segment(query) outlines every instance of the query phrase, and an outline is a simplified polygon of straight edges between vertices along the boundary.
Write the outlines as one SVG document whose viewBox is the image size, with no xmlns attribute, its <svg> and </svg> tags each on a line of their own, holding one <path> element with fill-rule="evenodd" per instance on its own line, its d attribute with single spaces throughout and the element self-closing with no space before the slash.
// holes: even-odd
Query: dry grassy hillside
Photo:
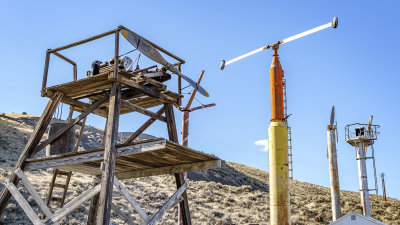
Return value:
<svg viewBox="0 0 400 225">
<path fill-rule="evenodd" d="M 206 171 L 194 172 L 189 174 L 188 191 L 193 224 L 247 224 L 252 223 L 267 224 L 269 211 L 268 200 L 268 173 L 260 170 L 236 163 L 224 163 L 222 168 Z M 330 193 L 328 188 L 294 180 L 290 184 L 291 198 L 290 196 L 292 220 L 293 224 L 328 224 L 331 217 L 330 206 Z M 0 117 L 0 183 L 4 182 L 9 168 L 14 164 L 30 133 L 37 118 L 33 117 L 6 114 Z M 125 180 L 123 182 L 145 211 L 149 213 L 155 213 L 175 190 L 175 183 L 172 175 L 159 176 Z M 379 196 L 371 195 L 372 217 L 389 224 L 400 224 L 400 200 L 388 198 L 386 202 Z M 31 224 L 15 201 L 12 199 L 0 221 L 4 224 Z M 92 186 L 92 177 L 77 173 L 73 175 L 70 186 L 67 201 L 76 196 L 83 191 Z M 29 173 L 29 178 L 39 192 L 41 196 L 45 196 L 51 176 L 46 169 Z M 342 191 L 341 196 L 343 214 L 351 211 L 362 212 L 359 203 L 359 194 L 354 192 Z M 77 209 L 61 222 L 64 224 L 85 224 L 89 203 Z M 134 216 L 137 223 L 142 223 L 140 218 L 129 205 L 126 200 L 115 191 L 113 202 L 124 211 Z M 160 224 L 176 224 L 177 207 L 173 207 L 164 217 Z M 124 224 L 124 222 L 113 214 L 113 222 L 117 224 Z M 35 205 L 32 198 L 24 192 L 29 204 Z"/>
</svg>

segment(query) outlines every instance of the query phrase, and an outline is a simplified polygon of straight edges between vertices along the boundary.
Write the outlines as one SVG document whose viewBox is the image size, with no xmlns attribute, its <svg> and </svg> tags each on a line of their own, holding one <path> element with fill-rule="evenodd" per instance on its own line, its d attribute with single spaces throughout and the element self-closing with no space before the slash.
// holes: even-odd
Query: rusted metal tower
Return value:
<svg viewBox="0 0 400 225">
<path fill-rule="evenodd" d="M 336 147 L 337 137 L 337 125 L 333 123 L 335 123 L 335 109 L 333 105 L 332 108 L 330 120 L 330 123 L 327 128 L 327 151 L 329 164 L 330 174 L 331 197 L 332 207 L 332 220 L 334 221 L 341 217 L 340 193 L 339 178 L 338 172 L 337 157 L 337 151 Z"/>
<path fill-rule="evenodd" d="M 185 171 L 201 170 L 220 167 L 221 163 L 218 158 L 178 144 L 178 139 L 173 108 L 181 104 L 182 95 L 169 90 L 162 82 L 171 78 L 169 71 L 184 79 L 199 92 L 207 96 L 208 94 L 201 86 L 181 73 L 179 66 L 185 61 L 123 26 L 115 29 L 59 48 L 47 50 L 42 87 L 42 96 L 50 99 L 34 130 L 13 170 L 8 177 L 0 194 L 0 215 L 3 213 L 11 194 L 34 224 L 58 224 L 61 219 L 89 200 L 90 206 L 87 224 L 110 225 L 111 210 L 129 224 L 137 223 L 131 216 L 122 211 L 112 202 L 114 186 L 140 216 L 136 219 L 146 224 L 156 224 L 171 207 L 178 204 L 184 225 L 191 225 L 191 220 L 184 176 Z M 92 187 L 54 211 L 49 208 L 31 183 L 25 173 L 28 171 L 47 168 L 62 169 L 63 171 L 84 173 L 98 178 Z M 73 152 L 38 158 L 34 156 L 55 141 L 91 114 L 107 118 L 103 147 L 80 152 Z M 155 214 L 149 216 L 133 198 L 120 180 L 157 175 L 174 173 L 177 190 Z M 115 35 L 115 43 L 113 65 L 98 68 L 88 77 L 77 79 L 77 64 L 68 58 L 60 54 L 60 51 L 110 35 Z M 120 33 L 139 51 L 162 66 L 153 66 L 132 71 L 120 58 L 119 47 Z M 73 81 L 48 87 L 47 80 L 51 54 L 60 58 L 73 65 Z M 117 143 L 119 119 L 120 115 L 135 112 L 151 117 L 141 126 L 123 143 Z M 80 115 L 67 121 L 63 126 L 45 140 L 41 142 L 44 133 L 57 107 L 60 102 L 70 105 L 75 112 L 80 112 Z M 164 122 L 168 131 L 168 140 L 161 138 L 139 141 L 135 139 L 157 120 Z M 36 212 L 16 187 L 20 180 L 46 218 L 40 219 Z M 171 64 L 165 60 L 159 51 L 169 56 L 178 62 Z M 159 107 L 157 112 L 150 111 L 154 107 Z"/>
<path fill-rule="evenodd" d="M 196 107 L 191 108 L 194 99 L 197 92 L 195 89 L 194 89 L 185 107 L 182 108 L 180 107 L 177 108 L 182 112 L 182 129 L 181 142 L 182 146 L 187 147 L 188 147 L 189 127 L 189 116 L 190 112 L 192 112 L 196 110 L 202 109 L 210 107 L 217 105 L 214 103 L 203 105 Z M 184 224 L 183 223 L 183 217 L 179 209 L 178 212 L 178 225 Z M 197 84 L 201 84 L 200 83 L 204 74 L 204 70 L 203 70 L 198 80 Z M 184 172 L 184 180 L 186 180 L 187 176 L 187 172 Z"/>
<path fill-rule="evenodd" d="M 270 225 L 285 224 L 283 225 L 290 224 L 289 193 L 288 185 L 289 177 L 288 141 L 288 130 L 286 122 L 285 124 L 284 95 L 284 81 L 283 83 L 284 72 L 280 63 L 278 54 L 278 50 L 281 45 L 322 30 L 331 27 L 336 28 L 338 25 L 338 19 L 335 17 L 332 22 L 325 24 L 274 43 L 257 49 L 228 61 L 222 60 L 220 68 L 222 70 L 228 65 L 237 61 L 264 50 L 272 48 L 274 52 L 270 70 L 270 88 L 271 110 L 271 122 L 268 129 L 269 157 L 269 173 L 270 214 Z"/>
<path fill-rule="evenodd" d="M 372 116 L 370 116 L 369 124 L 359 124 L 361 123 L 350 124 L 345 127 L 345 136 L 346 142 L 355 147 L 356 153 L 356 159 L 358 163 L 358 168 L 360 191 L 361 199 L 361 203 L 363 210 L 363 214 L 370 217 L 371 215 L 369 196 L 369 191 L 373 190 L 377 191 L 376 171 L 375 164 L 374 150 L 373 145 L 375 140 L 377 140 L 379 125 L 372 125 Z M 375 178 L 375 189 L 368 189 L 368 183 L 366 159 L 373 159 L 373 167 Z M 368 148 L 369 146 L 371 150 L 371 156 L 369 157 L 367 156 Z"/>
</svg>

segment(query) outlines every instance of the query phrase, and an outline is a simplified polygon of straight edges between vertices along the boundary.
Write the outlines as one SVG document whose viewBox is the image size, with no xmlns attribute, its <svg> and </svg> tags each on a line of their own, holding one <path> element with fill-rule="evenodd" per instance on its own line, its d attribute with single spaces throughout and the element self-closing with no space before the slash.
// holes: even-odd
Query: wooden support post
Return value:
<svg viewBox="0 0 400 225">
<path fill-rule="evenodd" d="M 113 180 L 115 172 L 115 153 L 116 149 L 115 146 L 118 133 L 118 127 L 120 111 L 120 100 L 121 95 L 120 88 L 120 84 L 115 81 L 112 85 L 110 96 L 109 112 L 108 116 L 106 133 L 105 144 L 104 161 L 102 165 L 101 190 L 99 194 L 99 200 L 98 204 L 96 224 L 101 225 L 99 224 L 107 225 L 109 224 L 110 218 L 111 205 L 113 185 Z"/>
<path fill-rule="evenodd" d="M 99 195 L 98 193 L 92 197 L 90 204 L 88 216 L 87 223 L 87 225 L 96 225 L 97 207 L 98 205 Z M 99 178 L 98 180 L 96 176 L 94 179 L 95 186 L 96 185 L 100 183 Z"/>
<path fill-rule="evenodd" d="M 178 138 L 176 127 L 175 119 L 173 110 L 173 106 L 170 104 L 165 104 L 166 112 L 167 123 L 169 138 L 169 140 L 175 142 L 175 143 L 179 143 Z M 191 225 L 191 221 L 189 208 L 188 199 L 186 191 L 182 192 L 183 201 L 179 202 L 178 213 L 180 212 L 182 216 L 182 220 L 184 225 Z M 183 185 L 185 184 L 184 175 L 183 173 L 176 173 L 175 176 L 177 188 L 178 189 Z"/>
<path fill-rule="evenodd" d="M 18 160 L 15 166 L 14 171 L 19 168 L 24 169 L 26 160 L 31 156 L 34 150 L 39 143 L 47 127 L 50 122 L 55 111 L 63 95 L 63 94 L 57 91 L 49 101 L 44 111 L 36 125 L 35 129 L 27 143 Z M 7 188 L 3 187 L 3 189 L 0 194 L 0 218 L 4 210 L 11 195 Z M 13 184 L 18 184 L 18 179 L 15 173 L 13 171 L 8 178 Z"/>
<path fill-rule="evenodd" d="M 135 140 L 141 134 L 152 124 L 157 120 L 155 118 L 151 118 L 145 122 L 142 126 L 129 137 L 124 143 L 125 144 L 129 143 Z M 155 113 L 158 115 L 161 116 L 165 111 L 165 107 L 163 107 Z"/>
</svg>

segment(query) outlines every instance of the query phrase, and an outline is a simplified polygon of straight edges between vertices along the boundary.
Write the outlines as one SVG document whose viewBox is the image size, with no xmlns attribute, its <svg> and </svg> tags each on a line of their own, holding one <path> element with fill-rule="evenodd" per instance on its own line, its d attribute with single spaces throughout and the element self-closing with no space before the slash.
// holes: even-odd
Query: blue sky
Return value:
<svg viewBox="0 0 400 225">
<path fill-rule="evenodd" d="M 63 3 L 59 1 L 21 2 L 8 1 L 0 8 L 0 22 L 2 33 L 0 37 L 1 86 L 0 90 L 1 102 L 0 112 L 25 112 L 40 115 L 48 99 L 40 97 L 45 51 L 124 25 L 186 60 L 183 72 L 196 80 L 203 68 L 206 72 L 201 84 L 210 92 L 210 98 L 197 97 L 203 104 L 216 102 L 216 107 L 191 113 L 189 144 L 192 148 L 215 154 L 225 160 L 244 164 L 265 170 L 268 168 L 268 153 L 253 142 L 266 139 L 270 116 L 269 83 L 269 68 L 272 57 L 272 51 L 267 50 L 230 65 L 223 71 L 219 70 L 220 60 L 232 58 L 262 46 L 328 22 L 335 16 L 339 17 L 339 28 L 326 30 L 281 46 L 279 53 L 287 82 L 288 102 L 293 139 L 294 179 L 329 187 L 329 171 L 326 156 L 326 127 L 329 122 L 331 106 L 335 105 L 339 131 L 338 156 L 340 183 L 342 190 L 358 191 L 357 167 L 354 149 L 344 141 L 344 125 L 356 122 L 367 123 L 370 114 L 374 115 L 374 123 L 381 125 L 381 134 L 375 144 L 377 173 L 386 173 L 387 195 L 393 197 L 400 198 L 399 150 L 397 139 L 399 135 L 399 72 L 398 62 L 399 42 L 398 15 L 399 3 L 395 1 L 331 1 L 282 1 L 277 4 L 271 1 L 209 1 L 71 1 Z M 78 76 L 82 78 L 90 67 L 91 62 L 97 59 L 104 61 L 113 57 L 113 40 L 112 37 L 71 50 L 65 50 L 63 54 L 78 62 Z M 49 80 L 50 85 L 72 80 L 72 68 L 54 57 L 51 61 Z M 121 117 L 120 131 L 132 131 L 147 119 L 137 114 Z M 158 136 L 166 136 L 166 130 L 163 124 L 157 123 L 145 132 Z M 105 120 L 92 116 L 89 123 L 102 128 Z M 121 53 L 133 49 L 123 40 L 121 44 Z M 172 90 L 176 90 L 175 79 L 167 83 Z M 141 67 L 151 64 L 142 57 Z M 176 112 L 179 129 L 181 114 Z M 373 177 L 370 169 L 368 176 Z"/>
</svg>

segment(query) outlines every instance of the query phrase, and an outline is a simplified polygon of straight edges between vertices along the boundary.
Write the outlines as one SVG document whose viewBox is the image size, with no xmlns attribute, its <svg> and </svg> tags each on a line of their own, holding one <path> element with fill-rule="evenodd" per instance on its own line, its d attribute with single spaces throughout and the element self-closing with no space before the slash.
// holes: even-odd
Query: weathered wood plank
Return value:
<svg viewBox="0 0 400 225">
<path fill-rule="evenodd" d="M 129 137 L 128 138 L 124 143 L 125 144 L 131 143 L 133 141 L 141 134 L 152 124 L 154 123 L 156 119 L 155 118 L 151 118 L 148 120 L 138 129 Z M 161 116 L 165 111 L 165 107 L 163 107 L 157 111 L 156 114 Z"/>
<path fill-rule="evenodd" d="M 53 216 L 48 219 L 45 223 L 46 225 L 53 224 L 53 223 L 58 221 L 70 213 L 89 199 L 91 198 L 98 193 L 99 193 L 101 187 L 100 184 L 99 184 L 94 187 L 84 192 L 80 195 L 71 201 L 69 202 L 60 209 L 54 212 Z"/>
<path fill-rule="evenodd" d="M 29 204 L 26 200 L 18 190 L 16 186 L 9 180 L 7 180 L 5 184 L 6 189 L 7 188 L 18 203 L 26 214 L 33 224 L 38 225 L 44 225 L 44 224 L 36 214 L 34 210 L 31 208 Z"/>
<path fill-rule="evenodd" d="M 32 184 L 30 183 L 28 179 L 20 168 L 18 168 L 15 172 L 16 174 L 21 180 L 23 184 L 27 189 L 34 199 L 44 214 L 48 217 L 52 217 L 53 214 L 52 213 L 45 203 L 34 188 Z"/>
<path fill-rule="evenodd" d="M 36 147 L 40 141 L 57 107 L 59 102 L 63 95 L 62 93 L 56 92 L 49 101 L 44 111 L 36 125 L 34 131 L 30 137 L 16 164 L 14 169 L 20 168 L 24 169 L 26 164 L 26 160 L 32 155 L 33 151 Z M 3 189 L 0 194 L 0 217 L 6 207 L 8 200 L 11 196 L 9 190 L 3 187 Z M 15 184 L 19 183 L 15 173 L 11 173 L 8 178 L 12 182 Z"/>
<path fill-rule="evenodd" d="M 117 189 L 128 201 L 134 208 L 139 215 L 147 222 L 149 219 L 149 217 L 143 210 L 140 206 L 133 198 L 129 193 L 128 191 L 120 182 L 115 176 L 114 178 L 114 185 Z"/>
<path fill-rule="evenodd" d="M 159 115 L 156 113 L 152 112 L 134 104 L 130 103 L 130 102 L 125 100 L 121 100 L 122 107 L 123 106 L 129 108 L 134 111 L 138 112 L 144 115 L 157 119 L 161 121 L 166 122 L 166 118 L 163 116 Z"/>
<path fill-rule="evenodd" d="M 168 166 L 148 169 L 131 171 L 121 172 L 116 174 L 117 179 L 127 179 L 134 178 L 151 176 L 155 176 L 165 174 L 179 173 L 187 171 L 191 171 L 204 170 L 216 168 L 220 168 L 221 166 L 221 161 L 219 160 L 211 160 L 213 161 L 198 162 L 172 166 Z"/>
<path fill-rule="evenodd" d="M 155 213 L 147 223 L 142 223 L 144 224 L 151 225 L 155 225 L 162 217 L 175 203 L 179 201 L 179 197 L 185 192 L 187 187 L 187 182 L 183 183 L 173 195 L 161 208 L 157 213 Z"/>
<path fill-rule="evenodd" d="M 29 161 L 28 166 L 27 164 L 26 170 L 32 170 L 53 167 L 61 166 L 71 164 L 75 164 L 92 161 L 104 159 L 104 152 L 101 150 L 95 150 L 97 151 L 81 152 L 70 154 L 66 154 L 61 157 L 47 157 L 40 160 L 35 160 Z M 165 149 L 166 144 L 166 140 L 161 139 L 153 142 L 138 144 L 129 146 L 119 147 L 117 152 L 117 156 L 121 156 L 133 154 L 142 152 L 151 151 L 161 150 Z"/>
</svg>

